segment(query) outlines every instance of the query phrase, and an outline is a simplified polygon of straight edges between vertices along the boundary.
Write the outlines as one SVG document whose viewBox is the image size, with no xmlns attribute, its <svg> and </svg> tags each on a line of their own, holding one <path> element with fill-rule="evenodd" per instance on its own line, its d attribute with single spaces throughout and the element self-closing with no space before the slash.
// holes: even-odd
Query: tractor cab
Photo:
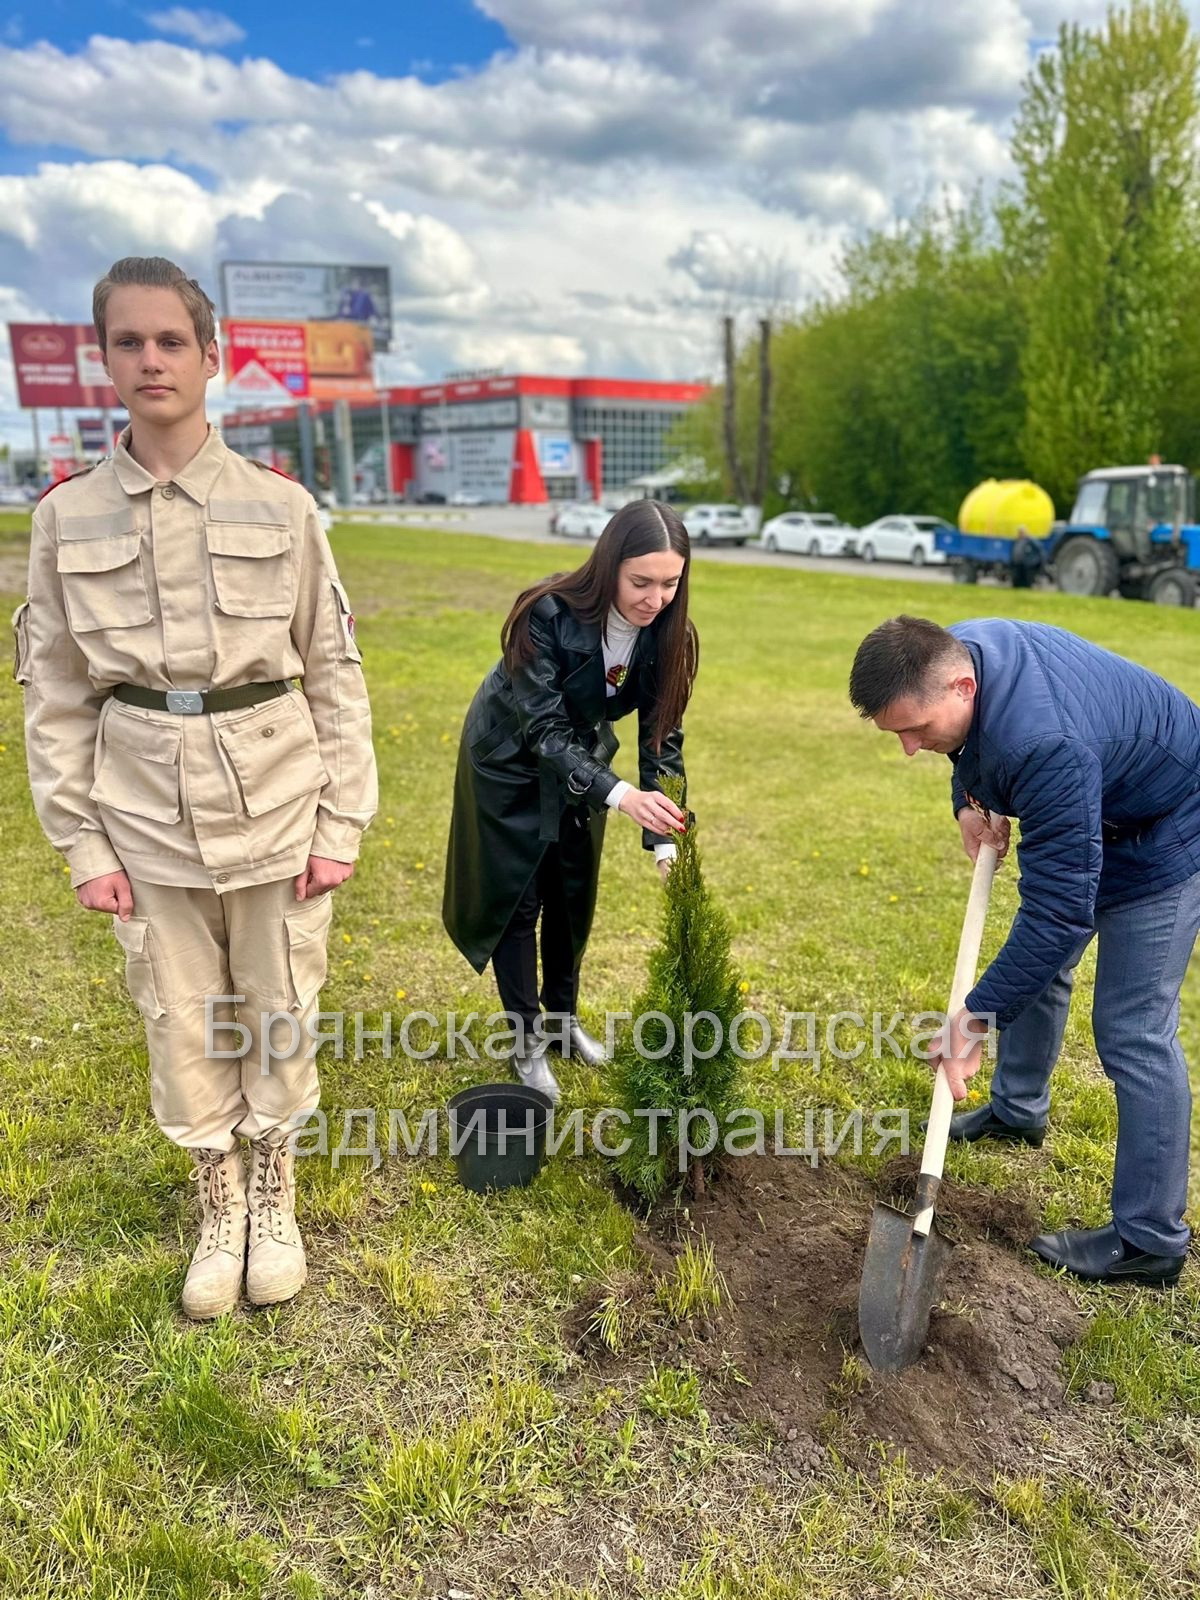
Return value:
<svg viewBox="0 0 1200 1600">
<path fill-rule="evenodd" d="M 1069 524 L 1071 531 L 1087 529 L 1108 538 L 1120 563 L 1156 563 L 1166 554 L 1162 546 L 1175 543 L 1180 528 L 1194 521 L 1195 490 L 1191 475 L 1180 466 L 1156 466 L 1111 468 L 1090 472 L 1080 479 Z"/>
</svg>

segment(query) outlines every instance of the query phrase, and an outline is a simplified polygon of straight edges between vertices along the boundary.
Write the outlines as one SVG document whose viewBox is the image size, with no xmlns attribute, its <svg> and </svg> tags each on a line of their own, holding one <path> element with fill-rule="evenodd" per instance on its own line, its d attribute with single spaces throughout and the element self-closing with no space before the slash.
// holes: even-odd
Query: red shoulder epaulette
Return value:
<svg viewBox="0 0 1200 1600">
<path fill-rule="evenodd" d="M 270 471 L 292 482 L 299 482 L 300 480 L 278 468 L 257 458 L 248 458 L 255 464 L 266 470 Z"/>
<path fill-rule="evenodd" d="M 36 504 L 40 504 L 43 499 L 64 483 L 72 481 L 88 474 L 94 469 L 96 464 L 94 463 L 67 477 L 47 486 L 38 497 Z"/>
</svg>

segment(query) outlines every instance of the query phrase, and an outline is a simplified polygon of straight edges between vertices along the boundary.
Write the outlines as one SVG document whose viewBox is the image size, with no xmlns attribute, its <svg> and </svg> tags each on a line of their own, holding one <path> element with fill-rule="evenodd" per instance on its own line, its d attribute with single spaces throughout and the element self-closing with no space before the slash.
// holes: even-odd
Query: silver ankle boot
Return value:
<svg viewBox="0 0 1200 1600">
<path fill-rule="evenodd" d="M 551 1016 L 539 1016 L 535 1022 L 535 1032 L 563 1055 L 562 1047 L 564 1031 L 566 1036 L 567 1054 L 593 1068 L 598 1067 L 610 1058 L 601 1042 L 585 1030 L 577 1015 L 562 1016 L 558 1013 Z"/>
<path fill-rule="evenodd" d="M 558 1103 L 561 1093 L 560 1087 L 548 1063 L 548 1041 L 538 1038 L 533 1040 L 526 1039 L 523 1046 L 514 1050 L 509 1058 L 509 1063 L 517 1079 L 528 1086 L 547 1095 L 554 1104 Z"/>
</svg>

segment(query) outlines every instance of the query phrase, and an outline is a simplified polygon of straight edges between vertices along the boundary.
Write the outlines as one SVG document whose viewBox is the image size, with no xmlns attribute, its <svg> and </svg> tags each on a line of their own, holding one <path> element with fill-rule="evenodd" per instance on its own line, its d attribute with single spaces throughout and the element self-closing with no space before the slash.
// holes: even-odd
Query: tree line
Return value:
<svg viewBox="0 0 1200 1600">
<path fill-rule="evenodd" d="M 760 394 L 769 393 L 765 513 L 791 506 L 830 510 L 859 525 L 887 512 L 954 516 L 967 491 L 986 477 L 1032 477 L 1050 493 L 1061 516 L 1069 510 L 1078 476 L 1091 468 L 1161 459 L 1200 466 L 1200 337 L 1197 41 L 1180 0 L 1133 0 L 1094 30 L 1063 24 L 1055 47 L 1039 56 L 1025 82 L 1010 141 L 1015 177 L 987 199 L 925 210 L 898 227 L 866 235 L 845 253 L 838 292 L 775 324 L 766 361 L 760 327 L 732 356 L 732 377 L 681 423 L 672 442 L 681 458 L 697 461 L 697 495 L 730 494 L 762 447 Z"/>
</svg>

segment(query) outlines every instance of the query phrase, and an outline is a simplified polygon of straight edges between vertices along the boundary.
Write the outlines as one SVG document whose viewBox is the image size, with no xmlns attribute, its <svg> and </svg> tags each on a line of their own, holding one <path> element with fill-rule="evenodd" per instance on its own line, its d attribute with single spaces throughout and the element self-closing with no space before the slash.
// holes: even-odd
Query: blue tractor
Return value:
<svg viewBox="0 0 1200 1600">
<path fill-rule="evenodd" d="M 1041 571 L 1049 572 L 1062 592 L 1087 596 L 1106 596 L 1115 591 L 1128 598 L 1192 608 L 1195 604 L 1200 580 L 1200 528 L 1195 521 L 1195 484 L 1189 472 L 1180 466 L 1154 465 L 1098 469 L 1080 478 L 1070 519 L 1054 524 L 1044 538 L 977 536 L 948 528 L 936 535 L 935 546 L 944 553 L 957 582 L 974 583 L 981 576 L 992 576 L 1027 587 Z"/>
<path fill-rule="evenodd" d="M 1117 589 L 1125 597 L 1178 606 L 1194 607 L 1200 570 L 1200 529 L 1195 520 L 1195 484 L 1190 472 L 1179 466 L 1154 465 L 1100 469 L 1086 474 L 1079 482 L 1075 504 L 1068 523 L 1055 525 L 1044 544 L 1057 587 L 1065 593 L 1102 597 Z"/>
</svg>

